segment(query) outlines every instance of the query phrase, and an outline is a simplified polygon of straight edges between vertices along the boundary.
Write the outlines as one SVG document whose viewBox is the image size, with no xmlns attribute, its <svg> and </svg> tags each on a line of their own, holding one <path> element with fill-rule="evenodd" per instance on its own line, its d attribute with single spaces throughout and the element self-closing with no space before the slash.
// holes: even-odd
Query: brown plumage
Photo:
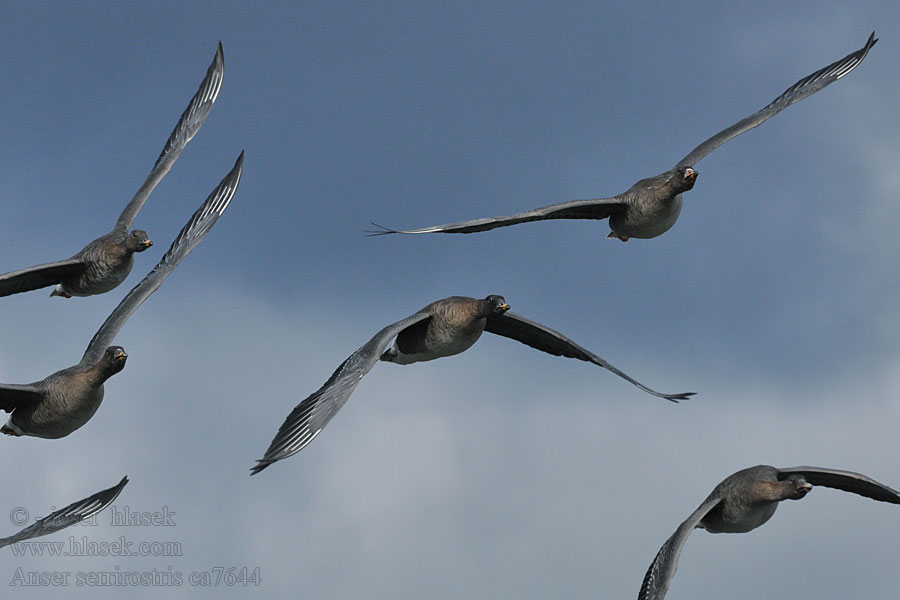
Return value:
<svg viewBox="0 0 900 600">
<path fill-rule="evenodd" d="M 71 258 L 38 265 L 0 275 L 0 297 L 34 290 L 56 284 L 50 295 L 64 297 L 96 295 L 110 291 L 124 281 L 132 269 L 134 252 L 143 252 L 153 244 L 144 230 L 129 230 L 141 208 L 155 188 L 170 170 L 187 144 L 201 127 L 210 112 L 222 85 L 224 73 L 224 58 L 220 42 L 205 77 L 180 118 L 145 181 L 124 209 L 110 232 L 90 242 Z"/>
<path fill-rule="evenodd" d="M 766 465 L 758 465 L 734 473 L 718 484 L 703 502 L 678 528 L 661 547 L 646 573 L 637 600 L 663 600 L 677 568 L 678 559 L 687 538 L 695 528 L 702 528 L 712 533 L 746 533 L 766 523 L 773 515 L 780 501 L 802 499 L 816 485 L 839 489 L 883 502 L 900 504 L 900 493 L 859 473 L 815 467 L 799 467 L 780 469 Z"/>
<path fill-rule="evenodd" d="M 93 416 L 103 399 L 103 383 L 124 368 L 127 355 L 121 347 L 110 345 L 120 329 L 131 315 L 162 283 L 181 261 L 204 237 L 228 206 L 238 186 L 242 169 L 243 157 L 242 152 L 235 165 L 187 222 L 163 257 L 144 279 L 127 294 L 94 335 L 78 364 L 56 372 L 40 381 L 29 384 L 0 384 L 0 410 L 12 413 L 6 425 L 0 428 L 0 433 L 17 436 L 24 435 L 47 438 L 61 438 L 81 427 Z"/>
</svg>

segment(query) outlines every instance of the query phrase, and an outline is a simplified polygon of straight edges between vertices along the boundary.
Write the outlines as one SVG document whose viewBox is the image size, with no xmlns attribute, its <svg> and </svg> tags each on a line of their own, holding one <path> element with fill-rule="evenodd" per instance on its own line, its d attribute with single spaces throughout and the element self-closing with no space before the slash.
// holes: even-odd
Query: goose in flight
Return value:
<svg viewBox="0 0 900 600">
<path fill-rule="evenodd" d="M 103 384 L 110 377 L 124 369 L 127 355 L 122 347 L 110 345 L 121 328 L 138 307 L 155 291 L 188 253 L 196 247 L 229 205 L 240 181 L 243 159 L 243 151 L 234 166 L 182 229 L 166 253 L 148 275 L 126 295 L 95 334 L 78 364 L 54 373 L 40 381 L 25 385 L 0 384 L 0 410 L 12 413 L 0 433 L 16 436 L 24 435 L 47 438 L 61 438 L 81 427 L 93 416 L 102 401 L 104 393 Z"/>
<path fill-rule="evenodd" d="M 859 473 L 815 467 L 799 467 L 779 469 L 765 464 L 737 471 L 718 484 L 703 502 L 678 528 L 660 549 L 646 573 L 637 600 L 663 600 L 676 570 L 679 556 L 690 533 L 696 528 L 702 528 L 712 533 L 745 533 L 767 522 L 773 515 L 780 501 L 802 499 L 816 484 L 853 493 L 879 501 L 900 504 L 900 493 Z"/>
<path fill-rule="evenodd" d="M 201 127 L 211 110 L 221 88 L 224 72 L 224 60 L 221 42 L 200 86 L 182 115 L 145 181 L 125 208 L 110 232 L 92 241 L 70 258 L 15 271 L 0 275 L 0 297 L 57 284 L 50 296 L 86 296 L 108 292 L 118 286 L 132 270 L 134 252 L 143 252 L 153 244 L 144 230 L 129 230 L 138 213 L 154 189 L 170 170 L 184 148 Z"/>
<path fill-rule="evenodd" d="M 693 393 L 663 394 L 652 390 L 555 330 L 508 311 L 509 306 L 501 295 L 490 295 L 483 299 L 455 296 L 433 302 L 414 314 L 384 328 L 343 362 L 323 386 L 295 407 L 280 428 L 265 454 L 251 470 L 253 475 L 275 462 L 297 453 L 312 441 L 348 399 L 363 376 L 370 371 L 379 360 L 405 365 L 458 354 L 472 346 L 485 331 L 513 339 L 546 353 L 586 361 L 607 369 L 648 393 L 675 402 L 689 398 Z M 386 348 L 392 339 L 393 346 Z"/>
<path fill-rule="evenodd" d="M 511 215 L 485 218 L 415 229 L 401 230 L 387 228 L 373 223 L 380 230 L 368 231 L 368 235 L 444 233 L 474 233 L 532 221 L 552 219 L 609 219 L 610 232 L 607 237 L 627 241 L 631 238 L 654 238 L 668 231 L 675 223 L 682 209 L 682 194 L 692 189 L 699 173 L 693 168 L 702 158 L 729 140 L 759 125 L 794 103 L 824 88 L 847 74 L 860 64 L 877 40 L 873 32 L 862 48 L 796 82 L 763 109 L 741 120 L 704 141 L 667 171 L 639 181 L 626 191 L 613 197 L 562 202 Z"/>
</svg>

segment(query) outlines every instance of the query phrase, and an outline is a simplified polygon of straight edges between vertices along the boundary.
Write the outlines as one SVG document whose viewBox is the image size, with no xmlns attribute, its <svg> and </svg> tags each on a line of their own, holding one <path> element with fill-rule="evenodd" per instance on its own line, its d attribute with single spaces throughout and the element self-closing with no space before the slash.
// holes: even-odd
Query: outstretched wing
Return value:
<svg viewBox="0 0 900 600">
<path fill-rule="evenodd" d="M 30 291 L 59 283 L 66 277 L 76 274 L 82 270 L 84 265 L 80 259 L 70 258 L 64 260 L 37 265 L 32 267 L 0 275 L 0 297 L 7 296 L 18 293 Z"/>
<path fill-rule="evenodd" d="M 428 313 L 419 312 L 384 328 L 347 358 L 334 372 L 324 385 L 297 405 L 284 421 L 262 459 L 257 460 L 257 464 L 251 468 L 251 475 L 255 474 L 277 461 L 296 454 L 312 441 L 337 412 L 347 401 L 363 376 L 369 372 L 380 358 L 389 342 L 405 328 L 429 317 Z"/>
<path fill-rule="evenodd" d="M 82 359 L 82 364 L 92 364 L 97 361 L 133 312 L 156 290 L 186 255 L 196 247 L 226 209 L 234 195 L 240 180 L 244 153 L 242 151 L 233 168 L 212 192 L 203 204 L 192 216 L 175 239 L 169 249 L 150 273 L 127 294 L 102 325 L 89 344 Z"/>
<path fill-rule="evenodd" d="M 187 144 L 201 127 L 210 112 L 222 86 L 224 73 L 224 58 L 221 42 L 219 42 L 216 54 L 200 86 L 182 115 L 166 143 L 153 168 L 140 188 L 121 214 L 114 229 L 127 231 L 151 193 L 169 171 Z"/>
<path fill-rule="evenodd" d="M 591 219 L 598 220 L 605 219 L 613 214 L 624 210 L 625 206 L 618 197 L 583 200 L 576 200 L 559 203 L 507 216 L 492 217 L 416 229 L 406 230 L 397 230 L 383 227 L 374 223 L 380 230 L 366 232 L 370 236 L 384 235 L 393 233 L 410 234 L 435 233 L 470 233 L 486 231 L 491 229 L 533 221 L 555 219 Z"/>
<path fill-rule="evenodd" d="M 695 393 L 662 394 L 642 384 L 610 364 L 603 359 L 580 346 L 564 335 L 550 328 L 535 322 L 515 313 L 507 312 L 501 315 L 492 316 L 487 319 L 485 327 L 486 331 L 519 341 L 533 348 L 558 356 L 574 358 L 595 364 L 609 370 L 648 393 L 675 402 L 689 398 Z"/>
<path fill-rule="evenodd" d="M 778 479 L 783 480 L 793 474 L 802 475 L 810 484 L 823 486 L 850 492 L 879 501 L 900 504 L 900 492 L 859 473 L 815 467 L 803 466 L 783 469 L 778 469 Z"/>
<path fill-rule="evenodd" d="M 18 407 L 39 402 L 43 398 L 41 390 L 32 385 L 8 384 L 0 384 L 0 410 L 11 413 Z"/>
<path fill-rule="evenodd" d="M 49 534 L 73 525 L 103 510 L 115 500 L 129 480 L 126 475 L 117 485 L 71 504 L 62 509 L 58 510 L 28 526 L 12 536 L 0 539 L 0 547 L 24 540 Z"/>
<path fill-rule="evenodd" d="M 710 497 L 683 522 L 661 547 L 645 574 L 638 596 L 638 600 L 663 600 L 677 569 L 678 560 L 683 547 L 690 533 L 696 528 L 699 523 L 721 500 L 717 497 Z"/>
<path fill-rule="evenodd" d="M 759 125 L 794 103 L 819 91 L 847 74 L 860 64 L 873 45 L 878 41 L 873 31 L 864 47 L 796 82 L 767 106 L 750 116 L 721 131 L 699 145 L 680 161 L 675 168 L 694 165 L 715 149 L 729 140 Z"/>
</svg>

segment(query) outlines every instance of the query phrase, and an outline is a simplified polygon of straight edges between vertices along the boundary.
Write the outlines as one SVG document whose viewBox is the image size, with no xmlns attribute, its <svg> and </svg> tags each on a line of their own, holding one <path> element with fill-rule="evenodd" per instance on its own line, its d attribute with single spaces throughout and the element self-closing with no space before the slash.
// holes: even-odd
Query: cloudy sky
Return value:
<svg viewBox="0 0 900 600">
<path fill-rule="evenodd" d="M 307 3 L 291 6 L 227 3 L 166 4 L 140 10 L 113 2 L 4 6 L 0 40 L 3 109 L 0 172 L 0 272 L 66 257 L 109 228 L 146 175 L 222 40 L 226 59 L 225 84 L 207 121 L 135 221 L 156 241 L 121 288 L 97 298 L 62 300 L 39 290 L 0 301 L 0 382 L 28 383 L 77 362 L 94 332 L 126 293 L 155 264 L 193 211 L 246 149 L 244 176 L 232 206 L 207 237 L 116 337 L 129 353 L 128 367 L 106 384 L 106 399 L 91 422 L 64 439 L 3 438 L 1 536 L 19 529 L 4 513 L 22 506 L 33 519 L 130 476 L 115 510 L 174 514 L 172 527 L 115 527 L 109 509 L 92 526 L 71 528 L 42 541 L 121 541 L 177 550 L 180 556 L 23 557 L 3 548 L 0 586 L 27 572 L 68 573 L 68 585 L 17 591 L 27 597 L 77 597 L 77 577 L 109 572 L 182 574 L 169 592 L 188 599 L 288 594 L 305 598 L 630 598 L 660 545 L 724 476 L 752 464 L 814 465 L 858 471 L 900 489 L 896 439 L 900 420 L 900 170 L 900 16 L 894 1 L 847 7 L 756 5 L 744 12 L 711 2 L 691 6 L 485 3 Z M 820 487 L 800 503 L 785 503 L 766 526 L 744 536 L 693 534 L 667 598 L 896 598 L 900 508 Z M 503 294 L 516 312 L 555 328 L 657 390 L 699 394 L 678 406 L 650 396 L 603 370 L 490 335 L 460 356 L 412 366 L 376 365 L 338 416 L 307 449 L 251 478 L 248 473 L 289 411 L 377 330 L 444 296 Z M 514 212 L 564 200 L 612 195 L 670 166 L 705 138 L 764 106 L 794 81 L 861 47 L 872 29 L 882 38 L 857 71 L 706 157 L 678 224 L 660 239 L 606 241 L 606 222 L 564 221 L 528 224 L 475 235 L 363 237 L 370 220 L 393 227 L 416 227 Z M 190 585 L 209 573 L 259 569 L 260 586 Z M 127 590 L 135 598 L 156 598 L 159 588 L 140 584 Z"/>
</svg>

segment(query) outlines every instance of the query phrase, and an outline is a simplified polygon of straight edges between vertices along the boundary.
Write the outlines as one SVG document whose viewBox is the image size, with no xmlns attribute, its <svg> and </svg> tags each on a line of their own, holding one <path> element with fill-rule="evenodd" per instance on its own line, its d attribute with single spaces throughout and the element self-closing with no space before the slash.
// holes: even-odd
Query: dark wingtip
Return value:
<svg viewBox="0 0 900 600">
<path fill-rule="evenodd" d="M 227 175 L 223 178 L 223 182 L 229 179 L 233 179 L 236 181 L 234 182 L 235 188 L 239 183 L 242 175 L 244 156 L 244 150 L 242 149 L 232 168 Z"/>
<path fill-rule="evenodd" d="M 370 224 L 380 229 L 378 230 L 363 230 L 367 237 L 371 237 L 392 234 L 401 233 L 399 230 L 391 229 L 370 221 Z"/>
<path fill-rule="evenodd" d="M 113 502 L 119 495 L 129 481 L 127 475 L 122 478 L 118 484 L 100 492 L 95 497 L 102 499 L 103 505 L 101 510 Z"/>
<path fill-rule="evenodd" d="M 688 400 L 692 396 L 697 394 L 694 392 L 687 392 L 689 393 L 684 393 L 668 395 L 663 395 L 664 398 L 674 403 L 677 403 L 682 400 Z"/>
<path fill-rule="evenodd" d="M 119 483 L 106 491 L 112 493 L 112 495 L 106 503 L 107 505 L 112 503 L 119 495 L 129 481 L 127 474 L 121 479 Z"/>
<path fill-rule="evenodd" d="M 870 49 L 878 42 L 878 38 L 875 37 L 875 30 L 870 35 L 863 49 L 863 55 L 860 60 L 865 56 L 869 49 Z"/>
<path fill-rule="evenodd" d="M 258 464 L 251 467 L 251 471 L 250 476 L 255 475 L 269 466 L 275 462 L 275 461 L 264 459 L 258 459 L 257 462 Z"/>
</svg>

